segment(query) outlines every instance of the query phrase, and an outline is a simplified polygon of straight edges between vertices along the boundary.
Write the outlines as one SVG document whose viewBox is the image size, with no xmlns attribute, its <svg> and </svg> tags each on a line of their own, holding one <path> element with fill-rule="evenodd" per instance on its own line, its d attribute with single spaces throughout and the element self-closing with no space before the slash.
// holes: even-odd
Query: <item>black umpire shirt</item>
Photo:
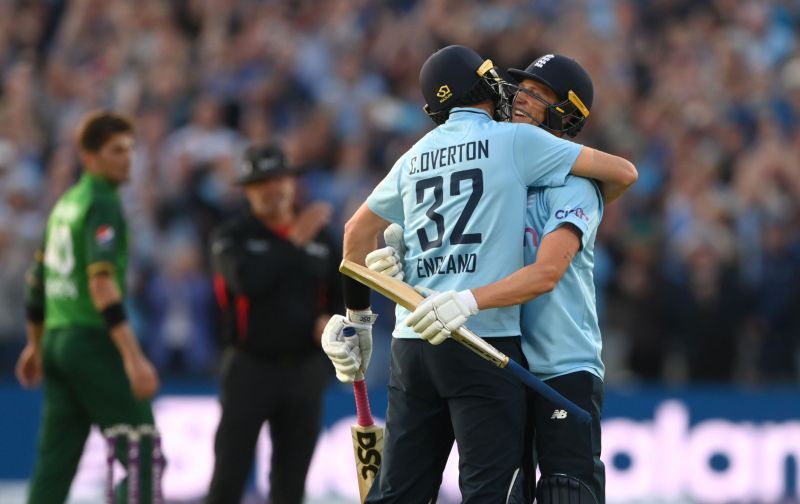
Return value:
<svg viewBox="0 0 800 504">
<path fill-rule="evenodd" d="M 318 315 L 339 313 L 343 305 L 338 268 L 341 257 L 339 249 L 325 229 L 303 247 L 298 247 L 286 238 L 289 229 L 270 230 L 248 210 L 242 215 L 226 223 L 215 231 L 212 241 L 215 294 L 223 312 L 223 329 L 226 343 L 232 344 L 253 355 L 267 360 L 282 361 L 301 359 L 319 350 L 313 334 Z"/>
</svg>

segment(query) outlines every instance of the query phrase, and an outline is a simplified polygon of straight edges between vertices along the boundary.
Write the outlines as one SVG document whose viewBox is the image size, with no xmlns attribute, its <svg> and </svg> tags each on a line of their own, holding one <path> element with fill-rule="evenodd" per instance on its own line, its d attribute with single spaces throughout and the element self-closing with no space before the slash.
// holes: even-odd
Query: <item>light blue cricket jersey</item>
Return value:
<svg viewBox="0 0 800 504">
<path fill-rule="evenodd" d="M 447 122 L 428 133 L 400 158 L 367 199 L 368 208 L 383 219 L 403 225 L 406 248 L 404 275 L 407 283 L 440 291 L 466 289 L 494 282 L 523 267 L 523 252 L 518 245 L 520 231 L 524 226 L 526 193 L 529 186 L 562 186 L 581 149 L 580 145 L 560 139 L 537 127 L 525 124 L 498 123 L 483 111 L 473 108 L 454 108 Z M 468 327 L 483 337 L 520 335 L 519 306 L 482 311 L 470 319 Z M 402 323 L 409 312 L 397 306 L 394 337 L 417 338 L 417 334 Z"/>
<path fill-rule="evenodd" d="M 531 370 L 542 380 L 577 371 L 588 371 L 603 380 L 604 366 L 601 360 L 602 341 L 598 323 L 593 276 L 595 238 L 603 212 L 602 197 L 595 183 L 587 179 L 569 176 L 564 186 L 553 188 L 533 188 L 529 190 L 525 238 L 525 264 L 534 262 L 542 238 L 566 223 L 575 225 L 582 233 L 581 248 L 552 292 L 541 296 L 523 305 L 521 322 L 523 349 Z"/>
</svg>

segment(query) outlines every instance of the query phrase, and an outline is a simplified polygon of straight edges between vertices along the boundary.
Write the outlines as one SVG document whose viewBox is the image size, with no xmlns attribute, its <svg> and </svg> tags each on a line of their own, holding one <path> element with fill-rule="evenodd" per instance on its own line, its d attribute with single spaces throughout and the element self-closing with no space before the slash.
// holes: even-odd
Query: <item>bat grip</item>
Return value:
<svg viewBox="0 0 800 504">
<path fill-rule="evenodd" d="M 373 425 L 374 421 L 371 412 L 365 382 L 364 380 L 358 380 L 353 382 L 354 391 L 357 413 L 357 421 L 358 425 L 364 427 Z"/>
</svg>

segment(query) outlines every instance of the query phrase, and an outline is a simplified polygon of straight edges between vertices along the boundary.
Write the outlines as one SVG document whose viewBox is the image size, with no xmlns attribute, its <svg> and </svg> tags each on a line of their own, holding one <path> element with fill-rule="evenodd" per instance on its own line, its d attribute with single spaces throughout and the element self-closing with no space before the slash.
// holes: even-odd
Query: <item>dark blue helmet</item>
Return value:
<svg viewBox="0 0 800 504">
<path fill-rule="evenodd" d="M 583 67 L 574 60 L 565 56 L 556 54 L 548 54 L 539 58 L 529 65 L 525 70 L 509 69 L 509 74 L 520 82 L 526 79 L 531 79 L 539 82 L 547 86 L 554 91 L 558 99 L 558 103 L 552 104 L 546 102 L 537 96 L 532 97 L 545 103 L 547 108 L 544 121 L 540 126 L 557 133 L 565 133 L 573 137 L 580 131 L 589 115 L 593 100 L 593 86 L 592 79 Z M 523 88 L 518 88 L 517 92 L 525 92 Z"/>
<path fill-rule="evenodd" d="M 510 99 L 502 100 L 506 94 L 504 82 L 500 77 L 491 61 L 483 58 L 471 49 L 460 45 L 451 45 L 439 50 L 429 57 L 421 68 L 419 80 L 422 94 L 426 102 L 424 110 L 435 123 L 442 124 L 448 119 L 450 109 L 456 106 L 465 106 L 492 99 L 499 114 L 507 113 L 510 108 Z"/>
</svg>

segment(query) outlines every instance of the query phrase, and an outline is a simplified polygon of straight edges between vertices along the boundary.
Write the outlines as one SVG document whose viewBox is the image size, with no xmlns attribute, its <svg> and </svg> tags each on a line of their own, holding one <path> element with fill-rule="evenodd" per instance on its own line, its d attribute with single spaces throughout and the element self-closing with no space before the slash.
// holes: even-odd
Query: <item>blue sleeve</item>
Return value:
<svg viewBox="0 0 800 504">
<path fill-rule="evenodd" d="M 598 188 L 592 180 L 571 176 L 566 179 L 566 186 L 551 188 L 545 191 L 549 214 L 543 231 L 542 238 L 565 224 L 572 224 L 581 231 L 581 249 L 586 246 L 587 241 L 599 225 L 602 215 L 602 202 Z"/>
<path fill-rule="evenodd" d="M 513 145 L 513 161 L 518 170 L 524 184 L 529 187 L 535 186 L 552 187 L 562 186 L 581 150 L 582 145 L 559 138 L 536 126 L 525 124 L 519 124 L 515 134 Z"/>
<path fill-rule="evenodd" d="M 369 209 L 377 215 L 385 220 L 402 225 L 404 221 L 404 213 L 402 197 L 399 184 L 401 171 L 404 165 L 405 156 L 402 156 L 395 164 L 386 176 L 375 188 L 371 194 L 367 197 L 367 205 Z"/>
</svg>

